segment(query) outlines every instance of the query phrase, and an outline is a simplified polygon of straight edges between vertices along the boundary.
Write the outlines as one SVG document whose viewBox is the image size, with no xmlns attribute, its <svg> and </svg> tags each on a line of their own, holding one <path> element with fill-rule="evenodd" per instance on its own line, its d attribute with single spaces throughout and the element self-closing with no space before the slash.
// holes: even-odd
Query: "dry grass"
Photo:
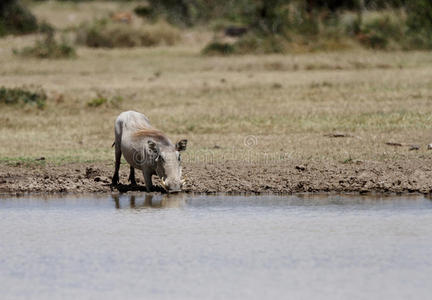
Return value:
<svg viewBox="0 0 432 300">
<path fill-rule="evenodd" d="M 64 29 L 76 26 L 84 22 L 91 22 L 95 19 L 105 18 L 114 12 L 123 11 L 132 11 L 138 4 L 143 2 L 137 1 L 117 1 L 113 2 L 103 1 L 100 2 L 96 1 L 87 2 L 59 1 L 44 1 L 42 2 L 32 2 L 30 8 L 38 20 L 47 21 L 59 29 Z"/>
<path fill-rule="evenodd" d="M 31 43 L 33 37 L 0 39 L 0 86 L 17 87 L 34 85 L 43 87 L 49 97 L 44 111 L 29 107 L 21 109 L 2 105 L 0 109 L 0 160 L 46 157 L 48 161 L 63 163 L 74 161 L 112 161 L 113 122 L 121 111 L 132 109 L 145 113 L 156 127 L 166 132 L 173 140 L 185 137 L 189 139 L 188 150 L 185 158 L 194 161 L 225 159 L 249 159 L 256 160 L 267 159 L 264 152 L 270 153 L 272 159 L 322 160 L 339 162 L 361 160 L 396 160 L 431 156 L 424 146 L 432 141 L 432 56 L 425 52 L 369 52 L 365 51 L 287 55 L 215 57 L 204 57 L 199 54 L 204 43 L 184 43 L 174 47 L 165 47 L 104 50 L 83 48 L 78 49 L 79 58 L 73 61 L 23 59 L 12 55 L 12 48 Z M 121 97 L 125 99 L 117 106 L 88 107 L 87 103 L 101 93 L 109 97 Z M 410 151 L 403 147 L 396 148 L 383 144 L 390 140 L 422 145 L 421 151 Z M 348 132 L 356 137 L 350 138 L 327 138 L 324 134 L 337 131 Z"/>
<path fill-rule="evenodd" d="M 161 45 L 167 45 L 171 46 L 179 42 L 181 39 L 180 31 L 174 27 L 164 22 L 160 22 L 153 24 L 142 24 L 134 26 L 129 24 L 111 23 L 103 25 L 84 25 L 79 28 L 77 36 L 77 41 L 79 44 L 97 48 L 122 48 L 139 47 L 143 46 L 147 47 Z"/>
</svg>

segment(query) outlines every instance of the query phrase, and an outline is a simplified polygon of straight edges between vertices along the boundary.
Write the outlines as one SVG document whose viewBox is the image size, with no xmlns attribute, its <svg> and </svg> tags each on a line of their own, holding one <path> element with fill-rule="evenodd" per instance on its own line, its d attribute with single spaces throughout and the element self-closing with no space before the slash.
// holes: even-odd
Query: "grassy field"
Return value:
<svg viewBox="0 0 432 300">
<path fill-rule="evenodd" d="M 0 40 L 0 87 L 42 87 L 49 96 L 46 107 L 42 110 L 29 106 L 0 106 L 0 160 L 4 162 L 30 161 L 43 156 L 49 162 L 57 163 L 112 161 L 113 122 L 120 111 L 133 110 L 145 113 L 156 127 L 164 131 L 174 140 L 185 137 L 189 140 L 187 159 L 192 161 L 209 160 L 244 160 L 246 151 L 253 151 L 252 160 L 287 159 L 344 162 L 352 162 L 358 160 L 391 161 L 432 156 L 425 148 L 432 140 L 432 54 L 425 52 L 375 52 L 360 50 L 345 52 L 257 56 L 204 57 L 199 53 L 212 34 L 204 32 L 184 32 L 182 41 L 177 46 L 110 50 L 100 49 L 78 48 L 78 58 L 69 60 L 42 60 L 21 58 L 12 54 L 12 49 L 30 45 L 36 37 L 7 37 Z M 49 2 L 33 7 L 33 11 L 40 17 L 56 25 L 70 26 L 88 18 L 120 9 L 113 4 L 103 6 L 106 12 L 99 10 L 97 4 L 85 4 L 60 6 Z M 421 145 L 419 151 L 409 151 L 407 147 L 393 147 L 385 145 L 389 141 Z M 91 107 L 87 104 L 100 95 L 110 100 L 97 107 Z M 330 138 L 323 135 L 341 131 L 354 136 L 346 138 Z"/>
</svg>

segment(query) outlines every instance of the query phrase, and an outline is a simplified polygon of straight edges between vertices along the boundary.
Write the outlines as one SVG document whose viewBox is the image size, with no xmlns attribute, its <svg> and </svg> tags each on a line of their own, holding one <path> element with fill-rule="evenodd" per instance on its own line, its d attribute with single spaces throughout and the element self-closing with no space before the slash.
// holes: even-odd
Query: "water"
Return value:
<svg viewBox="0 0 432 300">
<path fill-rule="evenodd" d="M 430 299 L 432 287 L 432 201 L 422 197 L 377 198 L 330 196 L 301 197 L 297 196 L 203 196 L 179 195 L 172 197 L 157 195 L 153 197 L 142 195 L 132 196 L 126 195 L 116 198 L 111 196 L 51 198 L 0 198 L 0 299 L 306 299 Z"/>
</svg>

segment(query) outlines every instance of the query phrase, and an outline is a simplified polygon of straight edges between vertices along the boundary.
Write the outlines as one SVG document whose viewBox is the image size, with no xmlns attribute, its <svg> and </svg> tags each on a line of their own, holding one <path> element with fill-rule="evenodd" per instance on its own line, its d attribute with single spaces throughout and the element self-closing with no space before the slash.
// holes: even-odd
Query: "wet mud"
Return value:
<svg viewBox="0 0 432 300">
<path fill-rule="evenodd" d="M 326 192 L 349 193 L 416 193 L 429 194 L 432 190 L 432 161 L 420 159 L 416 161 L 396 162 L 360 162 L 348 164 L 340 163 L 312 162 L 298 162 L 292 161 L 281 164 L 270 164 L 227 162 L 215 164 L 184 164 L 183 172 L 186 183 L 184 187 L 184 192 L 209 193 L 313 193 Z M 116 186 L 111 186 L 111 178 L 113 171 L 113 165 L 106 163 L 96 163 L 88 164 L 81 163 L 60 166 L 40 165 L 35 166 L 11 165 L 2 165 L 0 173 L 0 194 L 50 193 L 82 193 L 145 191 L 144 181 L 141 174 L 137 172 L 137 186 L 133 186 L 128 183 L 128 170 L 127 166 L 122 166 L 120 173 L 120 184 Z M 164 192 L 161 187 L 157 186 L 156 192 Z M 158 178 L 154 176 L 153 181 L 158 185 Z"/>
</svg>

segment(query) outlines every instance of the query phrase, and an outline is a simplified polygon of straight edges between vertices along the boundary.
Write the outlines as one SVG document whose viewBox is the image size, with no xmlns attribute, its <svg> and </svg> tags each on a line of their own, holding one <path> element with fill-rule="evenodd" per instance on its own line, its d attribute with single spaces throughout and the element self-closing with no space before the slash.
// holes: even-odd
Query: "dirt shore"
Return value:
<svg viewBox="0 0 432 300">
<path fill-rule="evenodd" d="M 374 162 L 335 163 L 286 161 L 283 165 L 272 165 L 248 164 L 236 162 L 229 162 L 214 164 L 185 164 L 183 172 L 187 182 L 184 188 L 184 192 L 209 193 L 297 193 L 308 192 L 312 193 L 325 192 L 352 193 L 417 193 L 428 194 L 432 192 L 432 159 L 422 159 L 394 163 Z M 0 172 L 0 194 L 15 195 L 30 193 L 92 193 L 116 191 L 125 192 L 132 190 L 145 190 L 141 174 L 137 174 L 138 187 L 130 187 L 127 182 L 128 172 L 124 165 L 121 170 L 121 186 L 111 187 L 112 164 L 106 163 L 85 164 L 81 163 L 59 166 L 42 165 L 34 166 L 17 166 L 3 165 Z M 154 182 L 159 182 L 154 177 Z"/>
</svg>

